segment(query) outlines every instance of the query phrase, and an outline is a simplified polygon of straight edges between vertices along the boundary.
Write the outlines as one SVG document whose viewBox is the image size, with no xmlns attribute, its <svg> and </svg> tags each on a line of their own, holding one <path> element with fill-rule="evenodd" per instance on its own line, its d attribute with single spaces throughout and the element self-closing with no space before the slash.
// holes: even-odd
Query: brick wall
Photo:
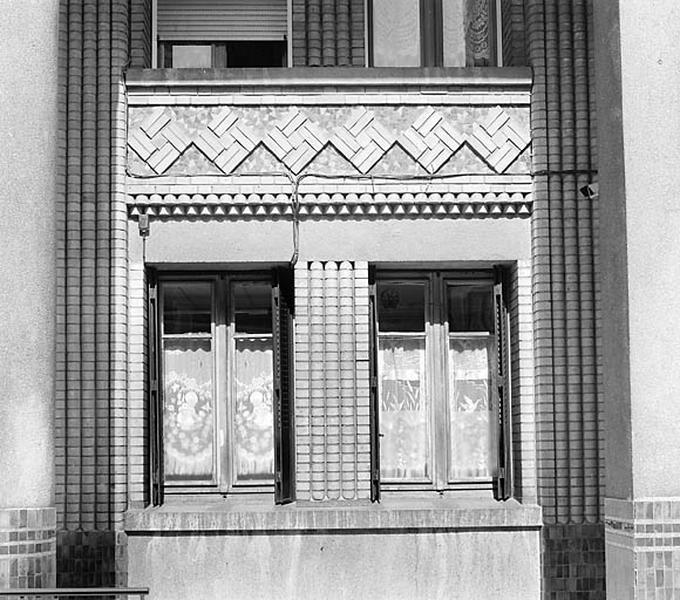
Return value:
<svg viewBox="0 0 680 600">
<path fill-rule="evenodd" d="M 502 0 L 501 4 L 502 18 L 502 42 L 503 64 L 506 66 L 523 66 L 527 64 L 525 29 L 525 12 L 523 0 Z"/>
<path fill-rule="evenodd" d="M 328 262 L 299 263 L 295 269 L 296 318 L 295 339 L 295 405 L 297 496 L 298 500 L 352 500 L 369 498 L 370 456 L 368 350 L 368 268 L 365 262 Z"/>
<path fill-rule="evenodd" d="M 532 134 L 534 179 L 532 231 L 536 404 L 538 476 L 538 491 L 545 518 L 545 598 L 603 598 L 603 553 L 590 556 L 601 568 L 594 569 L 586 589 L 561 588 L 553 565 L 566 566 L 570 573 L 586 565 L 584 552 L 568 552 L 570 543 L 582 544 L 588 524 L 588 540 L 601 534 L 602 444 L 600 422 L 600 351 L 598 343 L 597 222 L 596 206 L 577 191 L 596 177 L 593 65 L 591 0 L 560 2 L 553 0 L 531 0 L 526 3 L 526 15 L 529 61 L 535 73 L 532 94 Z"/>
<path fill-rule="evenodd" d="M 58 229 L 57 264 L 57 370 L 55 427 L 56 477 L 56 497 L 58 537 L 59 584 L 66 582 L 72 585 L 100 579 L 82 567 L 65 559 L 65 551 L 72 555 L 74 546 L 83 545 L 82 554 L 101 554 L 102 546 L 115 539 L 112 532 L 120 526 L 126 503 L 126 463 L 125 438 L 127 381 L 126 376 L 126 213 L 124 193 L 125 111 L 122 73 L 128 59 L 129 17 L 134 3 L 127 0 L 62 0 L 60 4 L 60 174 L 56 221 Z M 95 561 L 86 563 L 98 572 L 115 570 L 115 562 Z M 82 532 L 96 532 L 89 536 L 81 536 Z"/>
</svg>

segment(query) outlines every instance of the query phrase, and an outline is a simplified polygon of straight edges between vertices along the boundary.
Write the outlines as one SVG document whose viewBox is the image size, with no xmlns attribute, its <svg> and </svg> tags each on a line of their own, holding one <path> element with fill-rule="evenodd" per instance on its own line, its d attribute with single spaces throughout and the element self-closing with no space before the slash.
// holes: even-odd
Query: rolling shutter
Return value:
<svg viewBox="0 0 680 600">
<path fill-rule="evenodd" d="M 282 505 L 291 502 L 295 499 L 295 455 L 294 432 L 294 389 L 293 366 L 293 325 L 294 297 L 293 278 L 290 269 L 279 268 L 274 270 L 274 280 L 272 290 L 272 309 L 274 348 L 274 429 L 275 479 L 275 502 Z"/>
<path fill-rule="evenodd" d="M 497 345 L 497 384 L 498 406 L 497 416 L 498 434 L 498 447 L 499 457 L 498 472 L 495 482 L 495 494 L 498 499 L 505 500 L 512 497 L 513 491 L 511 420 L 510 371 L 509 348 L 509 327 L 507 306 L 505 300 L 503 286 L 503 269 L 497 268 L 495 273 L 494 298 L 495 320 L 495 330 Z"/>
<path fill-rule="evenodd" d="M 159 41 L 280 41 L 286 39 L 287 31 L 287 0 L 157 0 L 157 32 Z"/>
</svg>

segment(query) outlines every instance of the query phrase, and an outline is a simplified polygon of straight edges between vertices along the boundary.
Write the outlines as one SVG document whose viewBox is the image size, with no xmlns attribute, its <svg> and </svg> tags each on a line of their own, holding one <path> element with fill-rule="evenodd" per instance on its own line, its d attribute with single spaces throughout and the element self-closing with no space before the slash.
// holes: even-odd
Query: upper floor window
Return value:
<svg viewBox="0 0 680 600">
<path fill-rule="evenodd" d="M 500 0 L 371 0 L 371 65 L 378 67 L 436 67 L 489 66 L 502 64 L 499 49 L 501 45 L 497 43 L 498 22 L 500 18 Z"/>
<path fill-rule="evenodd" d="M 166 68 L 272 67 L 287 66 L 288 17 L 286 0 L 156 0 L 156 29 L 158 44 L 158 66 Z"/>
</svg>

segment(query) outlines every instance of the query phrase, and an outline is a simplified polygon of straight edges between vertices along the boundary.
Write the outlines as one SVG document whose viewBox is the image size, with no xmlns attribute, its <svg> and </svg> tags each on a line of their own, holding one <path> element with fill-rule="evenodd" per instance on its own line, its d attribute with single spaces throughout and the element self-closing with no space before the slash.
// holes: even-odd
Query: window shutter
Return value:
<svg viewBox="0 0 680 600">
<path fill-rule="evenodd" d="M 191 2 L 184 0 L 157 0 L 157 29 L 159 41 L 279 41 L 286 39 L 287 31 L 287 0 L 195 0 Z"/>
<path fill-rule="evenodd" d="M 370 275 L 371 280 L 369 286 L 369 351 L 370 403 L 370 429 L 371 451 L 371 502 L 380 502 L 380 447 L 379 412 L 380 406 L 379 402 L 377 356 L 377 337 L 378 333 L 377 318 L 376 286 L 373 271 Z"/>
<path fill-rule="evenodd" d="M 272 308 L 274 351 L 274 423 L 275 469 L 275 503 L 282 504 L 292 502 L 295 498 L 294 403 L 293 352 L 293 326 L 294 300 L 293 277 L 290 269 L 279 268 L 274 270 L 274 281 L 272 291 Z"/>
<path fill-rule="evenodd" d="M 495 483 L 495 492 L 498 499 L 505 500 L 511 497 L 513 493 L 512 462 L 511 445 L 512 441 L 511 430 L 511 404 L 509 368 L 509 332 L 508 313 L 503 290 L 504 274 L 502 268 L 496 268 L 495 273 L 494 298 L 495 320 L 495 330 L 497 345 L 497 364 L 496 368 L 498 403 L 497 421 L 498 425 L 498 441 L 499 457 L 498 472 Z"/>
<path fill-rule="evenodd" d="M 148 304 L 147 308 L 148 330 L 148 371 L 149 425 L 151 485 L 150 494 L 151 504 L 155 506 L 161 505 L 163 501 L 163 445 L 162 400 L 160 392 L 160 366 L 159 359 L 161 351 L 160 342 L 158 296 L 156 276 L 154 271 L 148 271 Z"/>
</svg>

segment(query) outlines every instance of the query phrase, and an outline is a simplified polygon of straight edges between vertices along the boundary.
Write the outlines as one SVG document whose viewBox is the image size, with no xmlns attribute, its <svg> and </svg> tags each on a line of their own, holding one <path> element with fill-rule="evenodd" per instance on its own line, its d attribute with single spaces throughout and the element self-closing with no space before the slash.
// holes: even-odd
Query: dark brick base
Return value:
<svg viewBox="0 0 680 600">
<path fill-rule="evenodd" d="M 543 529 L 543 600 L 605 600 L 605 571 L 604 526 L 600 524 L 547 525 Z"/>
<path fill-rule="evenodd" d="M 62 587 L 86 587 L 126 585 L 127 581 L 126 538 L 125 533 L 113 531 L 71 531 L 59 530 L 57 534 L 57 586 Z"/>
</svg>

